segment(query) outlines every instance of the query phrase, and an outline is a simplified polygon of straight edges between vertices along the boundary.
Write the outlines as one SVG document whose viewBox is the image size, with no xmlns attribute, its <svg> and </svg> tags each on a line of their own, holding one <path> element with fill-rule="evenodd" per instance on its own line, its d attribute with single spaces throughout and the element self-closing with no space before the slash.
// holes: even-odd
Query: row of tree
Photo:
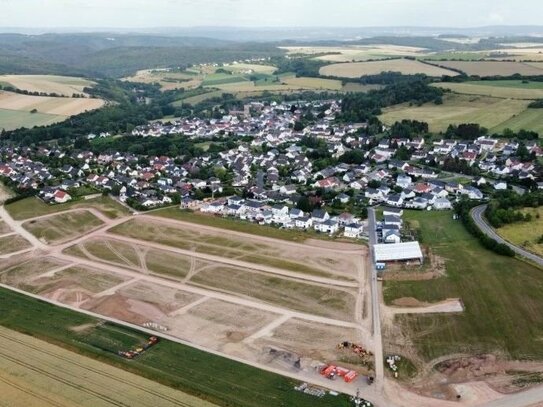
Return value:
<svg viewBox="0 0 543 407">
<path fill-rule="evenodd" d="M 455 205 L 455 211 L 470 234 L 477 238 L 484 247 L 500 255 L 511 257 L 515 257 L 515 252 L 510 247 L 491 238 L 481 231 L 472 218 L 469 211 L 477 204 L 472 201 L 466 200 L 462 200 Z"/>
</svg>

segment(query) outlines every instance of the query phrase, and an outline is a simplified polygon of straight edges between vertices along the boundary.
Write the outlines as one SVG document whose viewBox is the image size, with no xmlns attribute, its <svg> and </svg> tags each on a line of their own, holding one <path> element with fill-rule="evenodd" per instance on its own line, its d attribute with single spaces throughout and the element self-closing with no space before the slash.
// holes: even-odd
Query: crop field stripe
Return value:
<svg viewBox="0 0 543 407">
<path fill-rule="evenodd" d="M 113 405 L 121 407 L 131 407 L 130 405 L 114 400 L 108 397 L 93 390 L 87 388 L 83 386 L 70 381 L 48 371 L 38 367 L 29 364 L 21 360 L 11 356 L 5 353 L 0 349 L 0 355 L 6 359 L 14 363 L 27 369 L 71 387 L 105 401 Z"/>
<path fill-rule="evenodd" d="M 57 402 L 29 389 L 19 385 L 18 384 L 7 379 L 1 376 L 0 377 L 0 381 L 6 384 L 11 387 L 16 389 L 22 392 L 47 403 L 50 405 L 57 407 L 65 407 L 65 405 L 57 403 Z"/>
<path fill-rule="evenodd" d="M 193 407 L 191 405 L 147 388 L 134 384 L 129 380 L 124 380 L 121 378 L 112 374 L 93 368 L 81 363 L 76 362 L 70 358 L 64 357 L 54 352 L 47 351 L 37 346 L 32 345 L 21 340 L 16 339 L 0 332 L 0 337 L 16 343 L 52 357 L 59 359 L 83 369 L 109 378 L 113 380 L 142 391 L 172 403 L 181 407 Z M 0 353 L 10 360 L 12 360 L 2 353 L 0 348 Z M 123 402 L 117 405 L 125 405 Z M 20 364 L 26 364 L 24 361 Z M 74 386 L 78 388 L 80 386 Z"/>
</svg>

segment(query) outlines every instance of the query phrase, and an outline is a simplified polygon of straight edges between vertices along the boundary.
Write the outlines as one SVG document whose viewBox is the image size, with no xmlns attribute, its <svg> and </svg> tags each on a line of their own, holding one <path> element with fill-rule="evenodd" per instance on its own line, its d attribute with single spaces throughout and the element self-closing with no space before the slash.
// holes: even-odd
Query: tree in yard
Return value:
<svg viewBox="0 0 543 407">
<path fill-rule="evenodd" d="M 293 128 L 295 132 L 296 131 L 302 131 L 305 127 L 302 122 L 298 121 L 296 121 Z"/>
</svg>

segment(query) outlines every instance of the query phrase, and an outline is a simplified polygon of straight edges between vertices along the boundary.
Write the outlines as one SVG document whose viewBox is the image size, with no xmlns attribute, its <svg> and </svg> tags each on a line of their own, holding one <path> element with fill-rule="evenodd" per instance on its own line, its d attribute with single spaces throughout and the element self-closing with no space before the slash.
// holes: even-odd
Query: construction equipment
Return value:
<svg viewBox="0 0 543 407">
<path fill-rule="evenodd" d="M 369 356 L 373 355 L 372 354 L 371 352 L 359 345 L 348 341 L 345 341 L 338 344 L 337 348 L 340 349 L 350 349 L 356 354 L 362 357 Z"/>
<path fill-rule="evenodd" d="M 151 347 L 155 345 L 159 342 L 159 338 L 155 336 L 151 336 L 147 341 L 147 342 L 142 345 L 137 347 L 137 348 L 126 351 L 121 350 L 117 352 L 119 356 L 121 356 L 127 359 L 133 359 L 143 353 Z"/>
<path fill-rule="evenodd" d="M 342 377 L 345 382 L 349 383 L 356 379 L 358 375 L 356 371 L 348 369 L 333 365 L 325 365 L 320 372 L 321 375 L 331 380 L 335 380 L 338 377 Z"/>
</svg>

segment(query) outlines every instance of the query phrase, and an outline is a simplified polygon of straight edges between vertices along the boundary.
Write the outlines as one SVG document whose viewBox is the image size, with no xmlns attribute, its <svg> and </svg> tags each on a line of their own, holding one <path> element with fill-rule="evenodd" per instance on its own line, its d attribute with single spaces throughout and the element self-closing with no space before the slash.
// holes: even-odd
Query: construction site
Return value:
<svg viewBox="0 0 543 407">
<path fill-rule="evenodd" d="M 372 347 L 369 289 L 365 267 L 367 249 L 360 245 L 315 240 L 299 243 L 233 232 L 145 215 L 112 219 L 92 213 L 101 222 L 87 228 L 79 225 L 59 237 L 43 239 L 49 225 L 54 225 L 57 233 L 65 214 L 48 215 L 11 224 L 33 246 L 15 256 L 7 256 L 0 262 L 0 283 L 68 307 L 139 326 L 236 359 L 297 375 L 300 379 L 353 393 L 357 388 L 371 386 L 375 367 L 373 355 L 368 349 Z M 159 341 L 154 335 L 146 342 L 132 348 L 116 349 L 119 357 L 130 359 L 139 357 Z"/>
</svg>

